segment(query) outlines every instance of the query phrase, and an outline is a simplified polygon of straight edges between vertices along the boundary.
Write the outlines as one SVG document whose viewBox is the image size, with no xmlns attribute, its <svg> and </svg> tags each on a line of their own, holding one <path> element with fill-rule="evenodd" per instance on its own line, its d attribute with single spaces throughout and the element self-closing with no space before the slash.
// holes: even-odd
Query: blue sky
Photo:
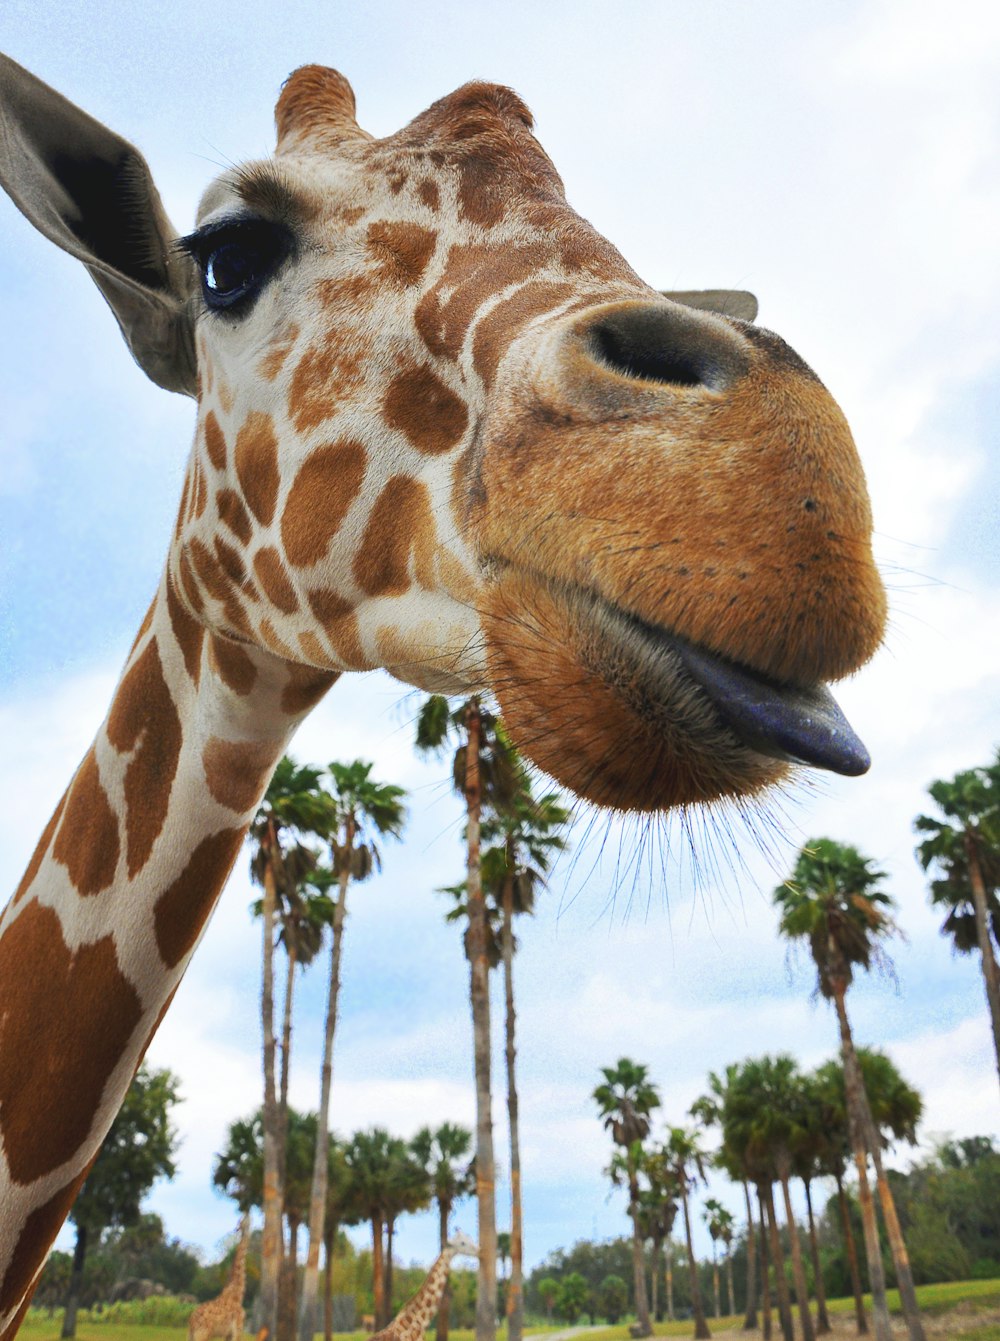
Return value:
<svg viewBox="0 0 1000 1341">
<path fill-rule="evenodd" d="M 973 0 L 947 11 L 924 0 L 738 5 L 699 0 L 592 3 L 238 4 L 146 6 L 7 1 L 0 26 L 2 49 L 143 148 L 177 228 L 189 227 L 200 192 L 221 165 L 269 151 L 273 102 L 288 71 L 307 60 L 335 65 L 354 82 L 362 125 L 388 134 L 442 94 L 473 76 L 510 83 L 526 98 L 575 207 L 611 238 L 643 276 L 660 287 L 743 286 L 759 294 L 762 323 L 780 331 L 818 371 L 845 407 L 868 471 L 893 620 L 884 651 L 838 694 L 875 758 L 866 779 L 802 784 L 784 805 L 786 838 L 771 866 L 744 840 L 745 866 L 718 882 L 706 856 L 694 882 L 675 828 L 656 838 L 651 866 L 633 875 L 637 831 L 597 820 L 583 854 L 561 864 L 518 956 L 528 1261 L 580 1237 L 624 1232 L 623 1202 L 605 1190 L 606 1141 L 589 1098 L 600 1067 L 626 1054 L 648 1063 L 674 1123 L 702 1088 L 707 1070 L 759 1050 L 790 1050 L 809 1066 L 833 1052 L 834 1022 L 811 994 L 809 966 L 786 962 L 767 897 L 803 839 L 818 832 L 858 843 L 888 870 L 908 940 L 895 949 L 898 983 L 860 982 L 852 1004 L 858 1038 L 887 1048 L 928 1102 L 924 1133 L 1000 1131 L 1000 1107 L 980 981 L 973 962 L 952 959 L 927 905 L 910 827 L 930 780 L 985 760 L 1000 739 L 999 455 L 1000 283 L 995 244 L 1000 190 L 1000 17 Z M 0 400 L 4 408 L 0 495 L 0 875 L 13 887 L 49 811 L 101 719 L 122 660 L 158 578 L 193 427 L 192 406 L 143 380 L 86 273 L 42 239 L 0 199 L 0 302 L 5 315 Z M 412 791 L 407 844 L 386 854 L 384 874 L 353 895 L 335 1070 L 334 1123 L 341 1132 L 376 1122 L 408 1136 L 424 1122 L 473 1119 L 465 965 L 436 888 L 460 876 L 459 813 L 438 767 L 414 760 L 410 746 L 416 697 L 382 675 L 345 678 L 302 730 L 294 751 L 300 759 L 373 758 L 379 775 Z M 246 911 L 251 895 L 243 858 L 150 1056 L 182 1077 L 180 1177 L 152 1197 L 172 1232 L 209 1250 L 236 1224 L 232 1207 L 210 1191 L 210 1162 L 228 1123 L 258 1102 L 257 932 Z M 315 1107 L 324 983 L 319 969 L 302 980 L 292 1101 Z M 428 1259 L 437 1229 L 428 1214 L 404 1221 L 397 1241 L 403 1259 Z M 503 1150 L 503 1103 L 497 1092 L 497 1144 Z"/>
</svg>

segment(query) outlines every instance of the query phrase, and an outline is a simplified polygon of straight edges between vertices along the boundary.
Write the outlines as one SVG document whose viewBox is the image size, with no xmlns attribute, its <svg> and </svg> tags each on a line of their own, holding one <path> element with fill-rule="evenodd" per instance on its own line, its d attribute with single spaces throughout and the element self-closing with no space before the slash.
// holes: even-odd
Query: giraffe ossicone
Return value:
<svg viewBox="0 0 1000 1341">
<path fill-rule="evenodd" d="M 500 85 L 469 83 L 383 140 L 360 129 L 348 81 L 322 66 L 295 71 L 278 98 L 276 155 L 221 175 L 203 197 L 195 230 L 178 245 L 143 157 L 130 145 L 10 60 L 0 57 L 0 181 L 35 227 L 85 264 L 112 308 L 136 361 L 158 385 L 196 397 L 198 427 L 163 574 L 101 729 L 47 827 L 0 925 L 0 1341 L 16 1330 L 42 1262 L 200 937 L 273 769 L 298 724 L 342 672 L 384 667 L 408 683 L 445 692 L 493 690 L 521 751 L 580 795 L 622 810 L 653 810 L 758 794 L 802 761 L 856 773 L 866 758 L 821 686 L 863 665 L 881 641 L 886 599 L 871 556 L 869 503 L 857 453 L 839 408 L 811 370 L 775 335 L 697 304 L 748 311 L 722 293 L 677 303 L 651 289 L 570 205 L 520 98 Z"/>
</svg>

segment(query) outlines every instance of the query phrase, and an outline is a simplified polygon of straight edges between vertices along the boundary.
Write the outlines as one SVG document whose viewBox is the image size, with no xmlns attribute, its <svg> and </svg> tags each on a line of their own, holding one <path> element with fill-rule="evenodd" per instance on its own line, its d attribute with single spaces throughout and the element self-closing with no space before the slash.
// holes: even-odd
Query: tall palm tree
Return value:
<svg viewBox="0 0 1000 1341">
<path fill-rule="evenodd" d="M 815 1332 L 809 1307 L 808 1290 L 798 1230 L 792 1208 L 789 1185 L 797 1148 L 804 1134 L 801 1078 L 794 1060 L 788 1056 L 766 1057 L 744 1063 L 736 1083 L 728 1096 L 726 1112 L 727 1128 L 733 1138 L 742 1137 L 750 1159 L 758 1157 L 772 1165 L 781 1186 L 792 1258 L 794 1284 L 803 1337 L 807 1341 L 814 1341 Z"/>
<path fill-rule="evenodd" d="M 466 891 L 469 925 L 466 951 L 470 965 L 470 998 L 473 1027 L 477 1124 L 475 1157 L 479 1256 L 477 1278 L 476 1341 L 494 1341 L 496 1330 L 496 1242 L 495 1169 L 491 1107 L 491 1059 L 487 909 L 481 879 L 481 823 L 483 807 L 501 808 L 517 789 L 518 770 L 512 750 L 495 716 L 475 694 L 453 709 L 444 697 L 432 694 L 425 702 L 417 719 L 416 748 L 422 753 L 440 753 L 452 739 L 458 742 L 452 765 L 453 786 L 466 804 Z"/>
<path fill-rule="evenodd" d="M 432 1193 L 425 1168 L 411 1147 L 400 1139 L 392 1145 L 385 1180 L 384 1212 L 386 1245 L 384 1259 L 384 1294 L 387 1322 L 393 1315 L 393 1246 L 396 1221 L 401 1214 L 415 1212 L 428 1206 Z"/>
<path fill-rule="evenodd" d="M 510 1235 L 511 1270 L 506 1286 L 505 1308 L 508 1341 L 521 1341 L 523 1330 L 523 1227 L 518 1095 L 516 1081 L 516 1019 L 514 997 L 513 962 L 515 943 L 513 928 L 514 916 L 533 913 L 537 890 L 543 885 L 553 857 L 567 846 L 561 832 L 569 821 L 570 813 L 557 792 L 534 797 L 526 770 L 519 767 L 517 788 L 506 802 L 484 818 L 481 828 L 481 840 L 489 845 L 482 853 L 482 885 L 487 898 L 500 912 L 501 958 L 504 973 L 507 1094 L 510 1157 L 511 1228 Z"/>
<path fill-rule="evenodd" d="M 449 1237 L 449 1221 L 454 1202 L 475 1192 L 475 1172 L 469 1157 L 472 1145 L 472 1135 L 467 1129 L 451 1123 L 445 1123 L 433 1130 L 428 1127 L 421 1128 L 410 1142 L 411 1148 L 424 1167 L 432 1195 L 438 1204 L 440 1249 L 444 1251 Z M 451 1297 L 450 1286 L 446 1285 L 437 1314 L 436 1341 L 447 1341 Z"/>
<path fill-rule="evenodd" d="M 799 1077 L 800 1101 L 798 1115 L 800 1131 L 793 1157 L 793 1172 L 803 1183 L 807 1209 L 807 1223 L 813 1268 L 817 1310 L 816 1335 L 825 1335 L 832 1331 L 826 1305 L 826 1299 L 812 1197 L 812 1183 L 815 1178 L 824 1174 L 828 1167 L 831 1135 L 826 1125 L 826 1111 L 816 1078 L 812 1074 Z"/>
<path fill-rule="evenodd" d="M 372 1262 L 375 1327 L 380 1330 L 388 1321 L 385 1293 L 384 1244 L 383 1237 L 387 1191 L 386 1185 L 395 1147 L 400 1141 L 383 1128 L 373 1128 L 366 1131 L 356 1132 L 345 1148 L 345 1158 L 349 1171 L 357 1208 L 370 1225 L 372 1237 Z"/>
<path fill-rule="evenodd" d="M 679 1191 L 676 1177 L 667 1151 L 660 1147 L 644 1151 L 642 1170 L 649 1186 L 640 1192 L 640 1207 L 644 1236 L 652 1241 L 652 1307 L 654 1316 L 658 1322 L 662 1315 L 657 1306 L 658 1293 L 657 1280 L 660 1272 L 665 1266 L 669 1272 L 669 1258 L 663 1251 L 669 1243 L 678 1210 Z M 672 1279 L 668 1277 L 666 1294 L 668 1314 L 673 1314 L 672 1291 Z"/>
<path fill-rule="evenodd" d="M 615 1066 L 601 1068 L 605 1081 L 596 1087 L 593 1094 L 606 1129 L 610 1132 L 613 1142 L 622 1152 L 629 1192 L 629 1212 L 633 1226 L 633 1266 L 636 1315 L 641 1336 L 652 1335 L 646 1291 L 642 1238 L 639 1221 L 639 1187 L 638 1178 L 641 1144 L 649 1136 L 652 1112 L 660 1105 L 659 1094 L 648 1078 L 648 1067 L 622 1057 Z"/>
<path fill-rule="evenodd" d="M 303 1281 L 299 1321 L 299 1341 L 312 1341 L 317 1322 L 320 1247 L 322 1243 L 329 1160 L 329 1114 L 333 1049 L 339 995 L 342 940 L 349 882 L 364 880 L 381 864 L 376 838 L 386 836 L 399 837 L 405 822 L 404 791 L 400 786 L 378 782 L 371 777 L 372 764 L 357 760 L 349 764 L 332 762 L 327 769 L 327 802 L 332 818 L 330 847 L 332 870 L 339 891 L 333 908 L 329 986 L 327 999 L 319 1110 L 316 1132 L 309 1216 L 309 1243 Z"/>
<path fill-rule="evenodd" d="M 938 876 L 931 884 L 931 902 L 949 910 L 941 931 L 951 936 L 956 952 L 969 953 L 978 948 L 993 1033 L 997 1070 L 1000 1077 L 1000 968 L 997 957 L 1000 950 L 1000 750 L 990 765 L 960 772 L 953 779 L 935 781 L 928 790 L 941 816 L 918 816 L 914 825 L 918 833 L 926 835 L 917 848 L 917 857 L 924 869 Z"/>
<path fill-rule="evenodd" d="M 814 1088 L 820 1107 L 822 1126 L 826 1136 L 826 1142 L 819 1161 L 820 1172 L 835 1178 L 841 1221 L 841 1231 L 854 1295 L 856 1326 L 859 1335 L 865 1335 L 868 1330 L 859 1265 L 844 1184 L 845 1165 L 851 1150 L 848 1127 L 843 1062 L 833 1060 L 822 1065 L 813 1074 Z"/>
<path fill-rule="evenodd" d="M 742 1330 L 753 1330 L 757 1328 L 757 1247 L 754 1216 L 750 1193 L 750 1176 L 737 1150 L 726 1144 L 723 1126 L 723 1112 L 727 1086 L 734 1082 L 739 1068 L 735 1063 L 726 1067 L 724 1078 L 711 1071 L 708 1077 L 708 1091 L 696 1099 L 689 1110 L 689 1115 L 705 1128 L 714 1127 L 719 1130 L 722 1144 L 712 1157 L 713 1165 L 723 1170 L 733 1181 L 741 1184 L 745 1198 L 747 1225 L 746 1307 Z"/>
<path fill-rule="evenodd" d="M 249 832 L 253 850 L 250 875 L 264 890 L 261 909 L 263 942 L 261 1004 L 264 1093 L 263 1112 L 263 1202 L 264 1224 L 262 1239 L 261 1285 L 262 1321 L 274 1339 L 278 1337 L 278 1286 L 283 1245 L 281 1228 L 283 1195 L 281 1165 L 284 1142 L 275 1078 L 274 989 L 275 924 L 280 890 L 293 886 L 301 866 L 310 864 L 304 836 L 325 831 L 328 818 L 327 806 L 319 790 L 319 769 L 297 765 L 288 755 L 279 762 Z"/>
<path fill-rule="evenodd" d="M 871 1149 L 878 1168 L 880 1155 L 846 1008 L 846 994 L 857 966 L 867 970 L 884 955 L 880 942 L 895 930 L 892 897 L 879 887 L 885 875 L 853 847 L 824 838 L 808 842 L 798 856 L 792 876 L 773 893 L 780 912 L 779 931 L 789 939 L 808 939 L 822 996 L 834 1002 L 839 1022 L 850 1135 L 857 1169 L 877 1340 L 891 1337 L 884 1291 L 884 1278 L 866 1167 L 866 1149 Z M 909 1261 L 888 1182 L 880 1179 L 879 1190 L 904 1313 L 911 1341 L 925 1341 Z"/>
<path fill-rule="evenodd" d="M 713 1294 L 716 1320 L 722 1317 L 718 1258 L 718 1244 L 722 1237 L 721 1214 L 730 1215 L 716 1198 L 706 1198 L 703 1206 L 702 1215 L 712 1241 L 713 1255 Z"/>
<path fill-rule="evenodd" d="M 705 1181 L 705 1155 L 699 1146 L 696 1133 L 682 1127 L 669 1127 L 665 1146 L 675 1174 L 680 1195 L 685 1229 L 691 1288 L 692 1308 L 695 1325 L 694 1336 L 699 1340 L 712 1337 L 705 1317 L 696 1259 L 694 1254 L 689 1203 L 690 1188 L 699 1180 Z"/>
</svg>

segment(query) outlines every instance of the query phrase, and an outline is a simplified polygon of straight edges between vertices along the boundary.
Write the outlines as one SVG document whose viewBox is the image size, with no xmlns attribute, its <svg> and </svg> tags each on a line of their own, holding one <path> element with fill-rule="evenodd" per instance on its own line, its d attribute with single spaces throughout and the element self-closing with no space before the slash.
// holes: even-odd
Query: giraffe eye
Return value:
<svg viewBox="0 0 1000 1341">
<path fill-rule="evenodd" d="M 181 240 L 180 247 L 193 257 L 201 272 L 203 298 L 211 311 L 248 310 L 253 300 L 290 251 L 290 238 L 285 228 L 260 220 L 223 223 L 195 233 Z"/>
</svg>

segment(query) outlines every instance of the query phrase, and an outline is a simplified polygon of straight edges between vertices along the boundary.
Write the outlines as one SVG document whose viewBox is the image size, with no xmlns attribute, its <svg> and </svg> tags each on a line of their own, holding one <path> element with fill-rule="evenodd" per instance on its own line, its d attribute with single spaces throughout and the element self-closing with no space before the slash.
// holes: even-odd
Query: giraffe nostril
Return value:
<svg viewBox="0 0 1000 1341">
<path fill-rule="evenodd" d="M 724 390 L 747 370 L 747 354 L 739 335 L 713 318 L 705 317 L 675 305 L 659 304 L 626 306 L 603 311 L 584 332 L 587 348 L 596 362 L 624 376 L 675 387 L 706 387 L 712 390 Z"/>
</svg>

